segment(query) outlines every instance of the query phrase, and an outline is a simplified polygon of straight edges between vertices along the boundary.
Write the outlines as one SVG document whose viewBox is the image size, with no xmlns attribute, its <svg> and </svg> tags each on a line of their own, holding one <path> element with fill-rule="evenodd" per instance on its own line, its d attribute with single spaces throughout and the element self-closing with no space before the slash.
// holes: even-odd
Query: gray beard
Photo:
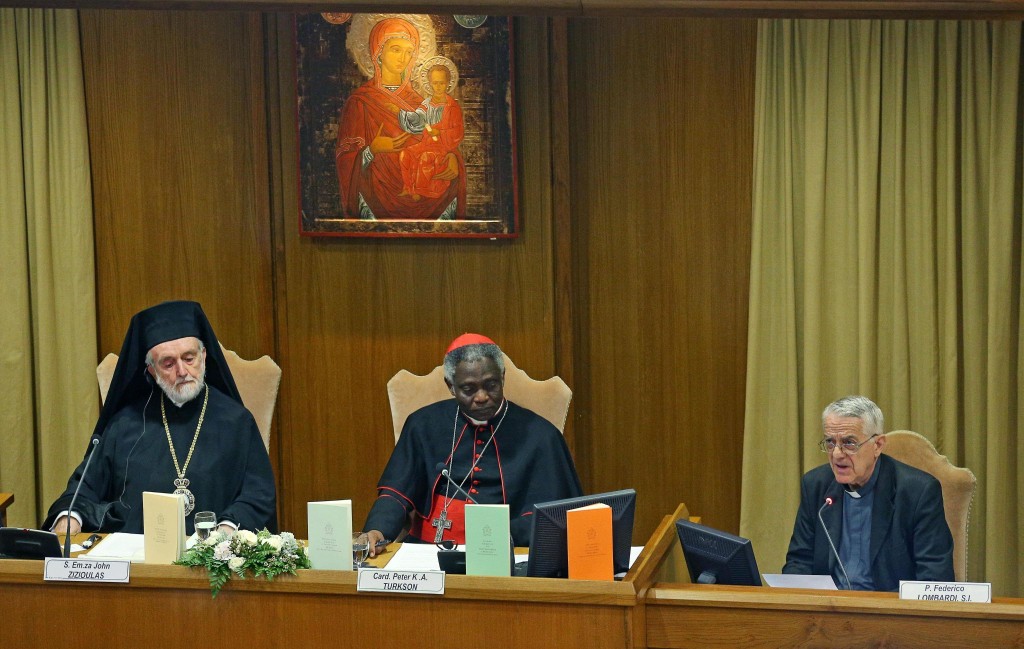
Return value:
<svg viewBox="0 0 1024 649">
<path fill-rule="evenodd" d="M 180 408 L 185 404 L 197 397 L 202 391 L 205 385 L 205 367 L 197 379 L 180 385 L 176 387 L 172 384 L 168 383 L 158 376 L 156 378 L 157 384 L 172 403 L 176 406 Z"/>
</svg>

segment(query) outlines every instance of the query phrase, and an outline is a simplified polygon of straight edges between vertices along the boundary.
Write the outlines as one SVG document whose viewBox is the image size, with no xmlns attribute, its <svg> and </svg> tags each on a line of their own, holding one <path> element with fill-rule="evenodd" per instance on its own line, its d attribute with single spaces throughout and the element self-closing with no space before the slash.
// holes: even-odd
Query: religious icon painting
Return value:
<svg viewBox="0 0 1024 649">
<path fill-rule="evenodd" d="M 301 234 L 312 236 L 436 237 L 507 238 L 519 236 L 511 19 L 491 16 L 320 13 L 298 15 L 296 21 L 298 154 Z"/>
</svg>

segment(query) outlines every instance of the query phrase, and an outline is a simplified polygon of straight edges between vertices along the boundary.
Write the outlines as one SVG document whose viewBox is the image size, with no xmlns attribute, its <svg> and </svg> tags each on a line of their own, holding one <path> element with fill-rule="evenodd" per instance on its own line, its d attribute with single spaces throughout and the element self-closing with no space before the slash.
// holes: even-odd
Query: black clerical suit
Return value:
<svg viewBox="0 0 1024 649">
<path fill-rule="evenodd" d="M 392 540 L 401 532 L 410 511 L 414 511 L 410 540 L 434 541 L 437 521 L 445 503 L 449 503 L 448 518 L 456 520 L 453 528 L 445 530 L 444 538 L 464 542 L 464 534 L 461 530 L 461 509 L 465 501 L 441 474 L 442 468 L 448 468 L 453 479 L 480 504 L 509 504 L 512 534 L 516 546 L 528 546 L 534 503 L 579 496 L 582 491 L 572 458 L 561 434 L 551 423 L 531 411 L 510 402 L 483 426 L 473 425 L 458 409 L 457 400 L 451 399 L 426 406 L 408 417 L 398 442 L 378 484 L 378 496 L 368 516 L 364 530 L 376 529 Z M 453 431 L 455 450 L 452 455 Z"/>
<path fill-rule="evenodd" d="M 142 491 L 172 493 L 177 477 L 161 415 L 161 390 L 155 386 L 148 398 L 125 406 L 114 415 L 103 432 L 74 508 L 81 517 L 83 531 L 94 531 L 143 533 Z M 189 490 L 196 496 L 195 511 L 214 511 L 220 520 L 230 520 L 242 529 L 257 530 L 267 527 L 276 532 L 276 492 L 270 461 L 255 421 L 248 409 L 211 386 L 204 420 L 185 477 L 190 481 Z M 164 406 L 179 465 L 183 465 L 188 456 L 205 396 L 201 393 L 180 408 L 164 396 Z M 84 459 L 70 479 L 66 490 L 50 508 L 42 529 L 50 529 L 60 512 L 67 510 L 84 465 Z M 187 533 L 194 531 L 190 515 L 186 519 Z"/>
<path fill-rule="evenodd" d="M 952 549 L 953 542 L 945 517 L 940 483 L 933 476 L 881 454 L 873 471 L 878 471 L 871 517 L 870 566 L 875 589 L 881 591 L 897 591 L 901 580 L 953 581 Z M 844 487 L 836 481 L 830 465 L 826 464 L 807 472 L 801 480 L 801 500 L 783 573 L 798 574 L 833 574 L 836 562 L 818 518 L 818 511 L 830 496 L 834 504 L 820 513 L 838 550 L 842 536 Z"/>
</svg>

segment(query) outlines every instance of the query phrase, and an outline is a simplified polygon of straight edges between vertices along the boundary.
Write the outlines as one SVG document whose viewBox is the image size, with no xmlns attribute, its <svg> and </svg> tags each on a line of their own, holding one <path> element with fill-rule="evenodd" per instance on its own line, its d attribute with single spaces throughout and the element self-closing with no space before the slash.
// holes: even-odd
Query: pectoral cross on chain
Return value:
<svg viewBox="0 0 1024 649">
<path fill-rule="evenodd" d="M 432 519 L 431 525 L 437 529 L 434 540 L 435 543 L 440 543 L 443 538 L 444 530 L 451 529 L 452 525 L 452 521 L 448 520 L 446 510 L 443 509 L 439 517 Z"/>
</svg>

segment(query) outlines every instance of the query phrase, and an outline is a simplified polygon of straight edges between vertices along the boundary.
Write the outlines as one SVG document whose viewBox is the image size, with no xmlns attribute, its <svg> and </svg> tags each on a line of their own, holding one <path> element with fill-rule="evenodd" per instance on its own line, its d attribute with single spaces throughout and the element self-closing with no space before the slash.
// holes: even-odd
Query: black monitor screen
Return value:
<svg viewBox="0 0 1024 649">
<path fill-rule="evenodd" d="M 43 559 L 47 557 L 58 557 L 63 556 L 61 545 L 57 535 L 52 532 L 40 530 L 8 527 L 2 527 L 0 531 L 0 556 L 23 559 Z"/>
<path fill-rule="evenodd" d="M 533 577 L 568 577 L 566 511 L 600 503 L 607 505 L 612 509 L 613 545 L 613 570 L 615 574 L 623 573 L 628 570 L 634 520 L 636 493 L 633 489 L 603 493 L 535 504 L 532 525 L 530 555 L 526 575 Z"/>
<path fill-rule="evenodd" d="M 762 586 L 751 543 L 748 539 L 737 536 L 683 519 L 676 522 L 677 531 L 691 578 L 694 583 L 756 586 Z"/>
</svg>

